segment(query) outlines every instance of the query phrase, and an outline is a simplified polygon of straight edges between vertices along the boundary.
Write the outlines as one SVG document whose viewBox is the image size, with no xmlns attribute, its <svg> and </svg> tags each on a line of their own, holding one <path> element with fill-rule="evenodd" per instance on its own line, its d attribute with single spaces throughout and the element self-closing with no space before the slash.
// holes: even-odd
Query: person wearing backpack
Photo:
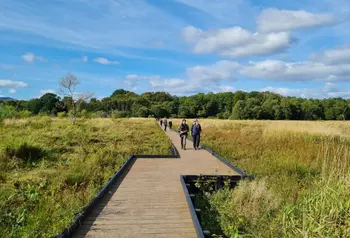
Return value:
<svg viewBox="0 0 350 238">
<path fill-rule="evenodd" d="M 181 124 L 180 125 L 179 130 L 181 141 L 181 149 L 187 150 L 186 149 L 186 142 L 188 134 L 189 128 L 190 127 L 186 124 L 186 120 L 184 119 L 183 119 Z"/>
<path fill-rule="evenodd" d="M 199 148 L 200 140 L 200 136 L 201 130 L 202 132 L 201 126 L 198 121 L 199 120 L 195 119 L 193 125 L 191 127 L 191 134 L 193 138 L 193 146 L 195 150 L 198 150 Z"/>
</svg>

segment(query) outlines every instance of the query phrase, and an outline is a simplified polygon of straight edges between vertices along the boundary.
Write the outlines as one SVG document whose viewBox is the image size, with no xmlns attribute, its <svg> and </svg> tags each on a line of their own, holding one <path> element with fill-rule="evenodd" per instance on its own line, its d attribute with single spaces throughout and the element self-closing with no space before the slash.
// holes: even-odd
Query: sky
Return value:
<svg viewBox="0 0 350 238">
<path fill-rule="evenodd" d="M 76 75 L 80 82 L 77 91 L 94 93 L 95 98 L 110 96 L 115 89 L 122 88 L 139 93 L 150 91 L 165 91 L 175 95 L 190 95 L 201 92 L 269 91 L 288 96 L 297 96 L 309 98 L 350 97 L 350 5 L 347 0 L 299 0 L 287 1 L 265 0 L 49 0 L 0 0 L 0 96 L 8 96 L 18 99 L 28 99 L 38 97 L 48 92 L 59 93 L 59 79 L 70 73 Z"/>
</svg>

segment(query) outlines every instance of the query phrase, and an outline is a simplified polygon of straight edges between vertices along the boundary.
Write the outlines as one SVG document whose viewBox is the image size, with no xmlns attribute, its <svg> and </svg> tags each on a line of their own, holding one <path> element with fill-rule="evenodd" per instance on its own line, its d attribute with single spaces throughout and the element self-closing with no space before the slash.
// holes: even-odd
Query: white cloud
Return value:
<svg viewBox="0 0 350 238">
<path fill-rule="evenodd" d="M 106 65 L 118 65 L 121 64 L 117 61 L 111 61 L 105 58 L 99 57 L 97 58 L 95 58 L 94 61 L 95 62 Z"/>
<path fill-rule="evenodd" d="M 336 98 L 334 97 L 350 98 L 350 90 L 347 90 L 342 87 L 337 85 L 333 83 L 327 83 L 321 88 L 278 88 L 269 86 L 264 88 L 260 90 L 261 92 L 266 91 L 277 93 L 284 96 L 291 96 L 307 98 Z"/>
<path fill-rule="evenodd" d="M 40 90 L 40 94 L 41 96 L 47 93 L 57 94 L 56 93 L 56 91 L 52 89 L 46 89 L 44 90 Z"/>
<path fill-rule="evenodd" d="M 288 48 L 293 44 L 294 40 L 289 33 L 285 32 L 281 32 L 277 33 L 273 33 L 265 34 L 256 33 L 252 36 L 251 40 L 239 46 L 230 48 L 221 52 L 221 55 L 225 56 L 229 56 L 234 58 L 238 57 L 257 56 L 262 56 L 274 54 L 280 52 L 282 52 Z"/>
<path fill-rule="evenodd" d="M 27 62 L 30 63 L 34 63 L 35 61 L 35 60 L 43 62 L 47 60 L 45 58 L 41 56 L 37 56 L 34 54 L 30 52 L 28 53 L 27 53 L 23 55 L 22 54 L 22 59 Z"/>
<path fill-rule="evenodd" d="M 201 91 L 210 92 L 221 92 L 225 90 L 228 91 L 234 90 L 232 86 L 226 85 L 221 85 L 222 82 L 232 82 L 236 80 L 236 78 L 232 76 L 235 71 L 239 66 L 238 62 L 223 60 L 219 61 L 212 65 L 201 66 L 197 66 L 191 67 L 186 69 L 184 76 L 179 78 L 164 78 L 158 75 L 147 76 L 133 75 L 127 75 L 124 82 L 130 86 L 134 86 L 141 81 L 149 82 L 153 90 L 159 91 L 157 90 L 165 91 L 179 95 L 184 95 L 189 93 L 193 93 Z"/>
<path fill-rule="evenodd" d="M 232 72 L 237 69 L 239 68 L 239 64 L 237 62 L 233 61 L 222 60 L 217 62 L 213 65 L 205 66 L 197 66 L 191 67 L 186 70 L 186 74 L 189 79 L 203 83 L 213 83 L 213 81 L 228 80 L 233 79 L 232 76 Z"/>
<path fill-rule="evenodd" d="M 327 49 L 320 53 L 318 53 L 312 54 L 310 58 L 315 61 L 320 61 L 329 64 L 335 64 L 350 63 L 350 45 L 343 45 L 345 46 L 341 46 L 330 49 Z"/>
<path fill-rule="evenodd" d="M 14 94 L 17 92 L 14 88 L 10 88 L 12 89 L 9 89 L 9 93 Z"/>
<path fill-rule="evenodd" d="M 26 83 L 21 81 L 5 80 L 0 80 L 0 87 L 15 87 L 13 88 L 20 87 L 26 87 L 29 85 Z"/>
<path fill-rule="evenodd" d="M 217 52 L 221 55 L 235 58 L 239 57 L 268 55 L 280 52 L 291 46 L 294 40 L 288 32 L 268 33 L 269 34 L 259 33 L 252 33 L 240 27 L 235 27 L 219 29 L 214 31 L 204 31 L 191 26 L 189 26 L 183 29 L 183 37 L 188 42 L 194 44 L 194 53 L 212 53 Z"/>
<path fill-rule="evenodd" d="M 211 53 L 221 49 L 230 47 L 239 46 L 243 44 L 248 41 L 250 41 L 252 37 L 252 33 L 240 27 L 234 27 L 205 32 L 199 29 L 189 26 L 184 29 L 183 34 L 185 38 L 188 42 L 195 42 L 194 53 Z"/>
<path fill-rule="evenodd" d="M 267 8 L 269 9 L 264 9 L 257 19 L 258 31 L 263 32 L 276 32 L 287 31 L 295 29 L 302 28 L 312 27 L 324 25 L 332 23 L 334 21 L 332 16 L 327 14 L 316 14 L 304 11 L 304 10 L 295 11 L 287 10 L 281 10 L 273 8 Z"/>
<path fill-rule="evenodd" d="M 306 61 L 302 62 L 287 62 L 275 60 L 264 60 L 266 61 L 255 62 L 251 62 L 244 66 L 243 65 L 239 71 L 241 75 L 252 78 L 267 79 L 272 79 L 280 81 L 308 81 L 312 80 L 337 81 L 350 81 L 350 65 L 341 64 L 343 65 L 327 65 L 323 63 Z"/>
</svg>

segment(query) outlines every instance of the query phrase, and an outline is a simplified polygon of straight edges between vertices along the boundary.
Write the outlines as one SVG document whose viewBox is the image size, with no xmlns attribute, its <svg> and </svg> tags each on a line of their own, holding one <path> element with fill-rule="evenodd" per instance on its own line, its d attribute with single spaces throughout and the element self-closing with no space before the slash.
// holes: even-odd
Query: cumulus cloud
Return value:
<svg viewBox="0 0 350 238">
<path fill-rule="evenodd" d="M 267 91 L 280 94 L 280 95 L 287 96 L 293 96 L 307 98 L 335 98 L 337 97 L 350 98 L 350 90 L 346 90 L 342 87 L 332 83 L 327 82 L 322 88 L 289 88 L 273 87 L 269 86 L 264 88 L 260 90 L 262 92 Z"/>
<path fill-rule="evenodd" d="M 273 8 L 264 9 L 257 19 L 258 31 L 261 32 L 274 32 L 289 31 L 295 29 L 301 28 L 305 28 L 319 26 L 330 24 L 334 21 L 333 16 L 326 14 L 316 14 L 312 13 L 302 10 L 297 11 L 285 10 L 281 10 Z"/>
<path fill-rule="evenodd" d="M 100 63 L 98 64 L 109 65 L 117 65 L 121 64 L 117 61 L 111 61 L 105 58 L 99 57 L 97 58 L 96 59 L 95 57 L 94 62 Z"/>
<path fill-rule="evenodd" d="M 15 88 L 20 87 L 24 88 L 22 87 L 26 87 L 29 85 L 26 83 L 21 81 L 5 80 L 0 80 L 0 87 L 10 87 Z"/>
<path fill-rule="evenodd" d="M 9 93 L 14 94 L 17 92 L 14 88 L 10 88 L 12 89 L 9 89 Z"/>
<path fill-rule="evenodd" d="M 255 33 L 250 40 L 239 46 L 230 48 L 221 52 L 221 55 L 225 56 L 229 56 L 235 58 L 239 57 L 256 56 L 264 56 L 281 52 L 285 50 L 291 46 L 295 41 L 295 39 L 291 37 L 290 33 L 284 32 L 279 32 L 277 33 L 273 33 L 265 34 Z"/>
<path fill-rule="evenodd" d="M 234 88 L 228 85 L 222 85 L 222 83 L 235 82 L 236 78 L 232 76 L 236 69 L 238 69 L 239 65 L 236 61 L 232 61 L 223 60 L 211 65 L 201 65 L 188 68 L 186 70 L 183 77 L 175 78 L 165 78 L 158 75 L 147 76 L 133 75 L 126 75 L 124 82 L 130 86 L 134 86 L 141 81 L 148 82 L 151 86 L 153 90 L 161 90 L 180 95 L 183 94 L 193 93 L 201 91 L 209 92 L 213 92 L 232 91 Z"/>
<path fill-rule="evenodd" d="M 321 62 L 313 62 L 309 61 L 299 62 L 287 62 L 275 60 L 264 60 L 266 61 L 254 62 L 250 62 L 249 64 L 242 66 L 239 72 L 242 75 L 251 78 L 268 79 L 272 79 L 280 81 L 306 81 L 313 80 L 336 81 L 350 81 L 350 65 L 343 64 L 341 65 L 328 65 Z"/>
<path fill-rule="evenodd" d="M 22 59 L 27 62 L 30 63 L 34 63 L 35 61 L 39 61 L 43 62 L 47 60 L 45 58 L 41 56 L 37 56 L 34 54 L 30 52 L 29 53 L 25 53 L 27 54 L 22 55 Z"/>
<path fill-rule="evenodd" d="M 220 80 L 228 80 L 233 79 L 232 76 L 232 72 L 237 69 L 239 68 L 239 63 L 233 61 L 221 60 L 223 61 L 219 61 L 212 65 L 206 66 L 197 66 L 191 67 L 186 70 L 186 74 L 188 78 L 203 83 L 212 83 L 213 81 Z"/>
<path fill-rule="evenodd" d="M 252 33 L 240 27 L 234 27 L 221 29 L 210 31 L 205 32 L 192 26 L 187 26 L 189 27 L 184 28 L 183 33 L 185 40 L 191 43 L 195 43 L 194 52 L 199 53 L 211 53 L 217 50 L 224 48 L 241 45 L 248 41 L 252 38 Z"/>
<path fill-rule="evenodd" d="M 204 31 L 193 26 L 189 26 L 183 29 L 183 36 L 186 41 L 194 45 L 194 53 L 212 53 L 217 52 L 223 56 L 229 56 L 234 58 L 239 57 L 267 55 L 283 51 L 293 44 L 294 40 L 288 32 L 266 33 L 253 33 L 240 27 L 223 28 L 223 29 Z"/>
<path fill-rule="evenodd" d="M 318 53 L 315 53 L 310 56 L 311 59 L 315 61 L 320 61 L 329 64 L 336 64 L 349 63 L 350 65 L 350 45 L 346 45 L 342 46 L 339 46 L 331 49 L 327 49 L 322 52 Z"/>
</svg>

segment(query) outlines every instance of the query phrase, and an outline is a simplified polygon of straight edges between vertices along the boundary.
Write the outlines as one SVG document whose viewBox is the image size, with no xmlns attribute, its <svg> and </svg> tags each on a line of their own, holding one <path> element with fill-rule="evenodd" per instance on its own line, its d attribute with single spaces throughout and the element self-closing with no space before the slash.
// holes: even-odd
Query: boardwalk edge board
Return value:
<svg viewBox="0 0 350 238">
<path fill-rule="evenodd" d="M 231 188 L 235 187 L 240 180 L 248 179 L 251 177 L 244 177 L 237 175 L 180 175 L 181 183 L 184 191 L 191 216 L 198 238 L 204 238 L 211 237 L 211 233 L 207 230 L 203 230 L 198 217 L 197 212 L 201 211 L 195 207 L 194 200 L 195 195 L 192 190 L 190 195 L 190 189 L 193 188 L 195 182 L 199 180 L 204 181 L 212 181 L 216 180 L 216 184 L 221 183 L 217 188 L 217 189 L 223 186 L 223 178 L 229 179 L 230 185 Z"/>
<path fill-rule="evenodd" d="M 185 176 L 181 175 L 180 178 L 181 182 L 186 198 L 187 202 L 191 215 L 192 220 L 196 231 L 197 235 L 198 238 L 205 238 L 204 233 L 201 226 L 193 205 L 193 203 L 188 191 L 185 180 Z"/>
<path fill-rule="evenodd" d="M 171 150 L 172 155 L 131 155 L 115 174 L 111 176 L 108 180 L 103 186 L 96 196 L 85 206 L 83 208 L 76 216 L 70 226 L 65 228 L 62 233 L 53 237 L 55 238 L 66 238 L 71 237 L 76 230 L 80 225 L 85 217 L 90 213 L 92 209 L 100 200 L 110 188 L 113 183 L 120 177 L 121 177 L 124 172 L 128 170 L 128 169 L 133 163 L 136 159 L 155 159 L 160 158 L 167 159 L 165 158 L 174 159 L 179 159 L 180 155 L 175 147 L 172 143 Z"/>
</svg>

